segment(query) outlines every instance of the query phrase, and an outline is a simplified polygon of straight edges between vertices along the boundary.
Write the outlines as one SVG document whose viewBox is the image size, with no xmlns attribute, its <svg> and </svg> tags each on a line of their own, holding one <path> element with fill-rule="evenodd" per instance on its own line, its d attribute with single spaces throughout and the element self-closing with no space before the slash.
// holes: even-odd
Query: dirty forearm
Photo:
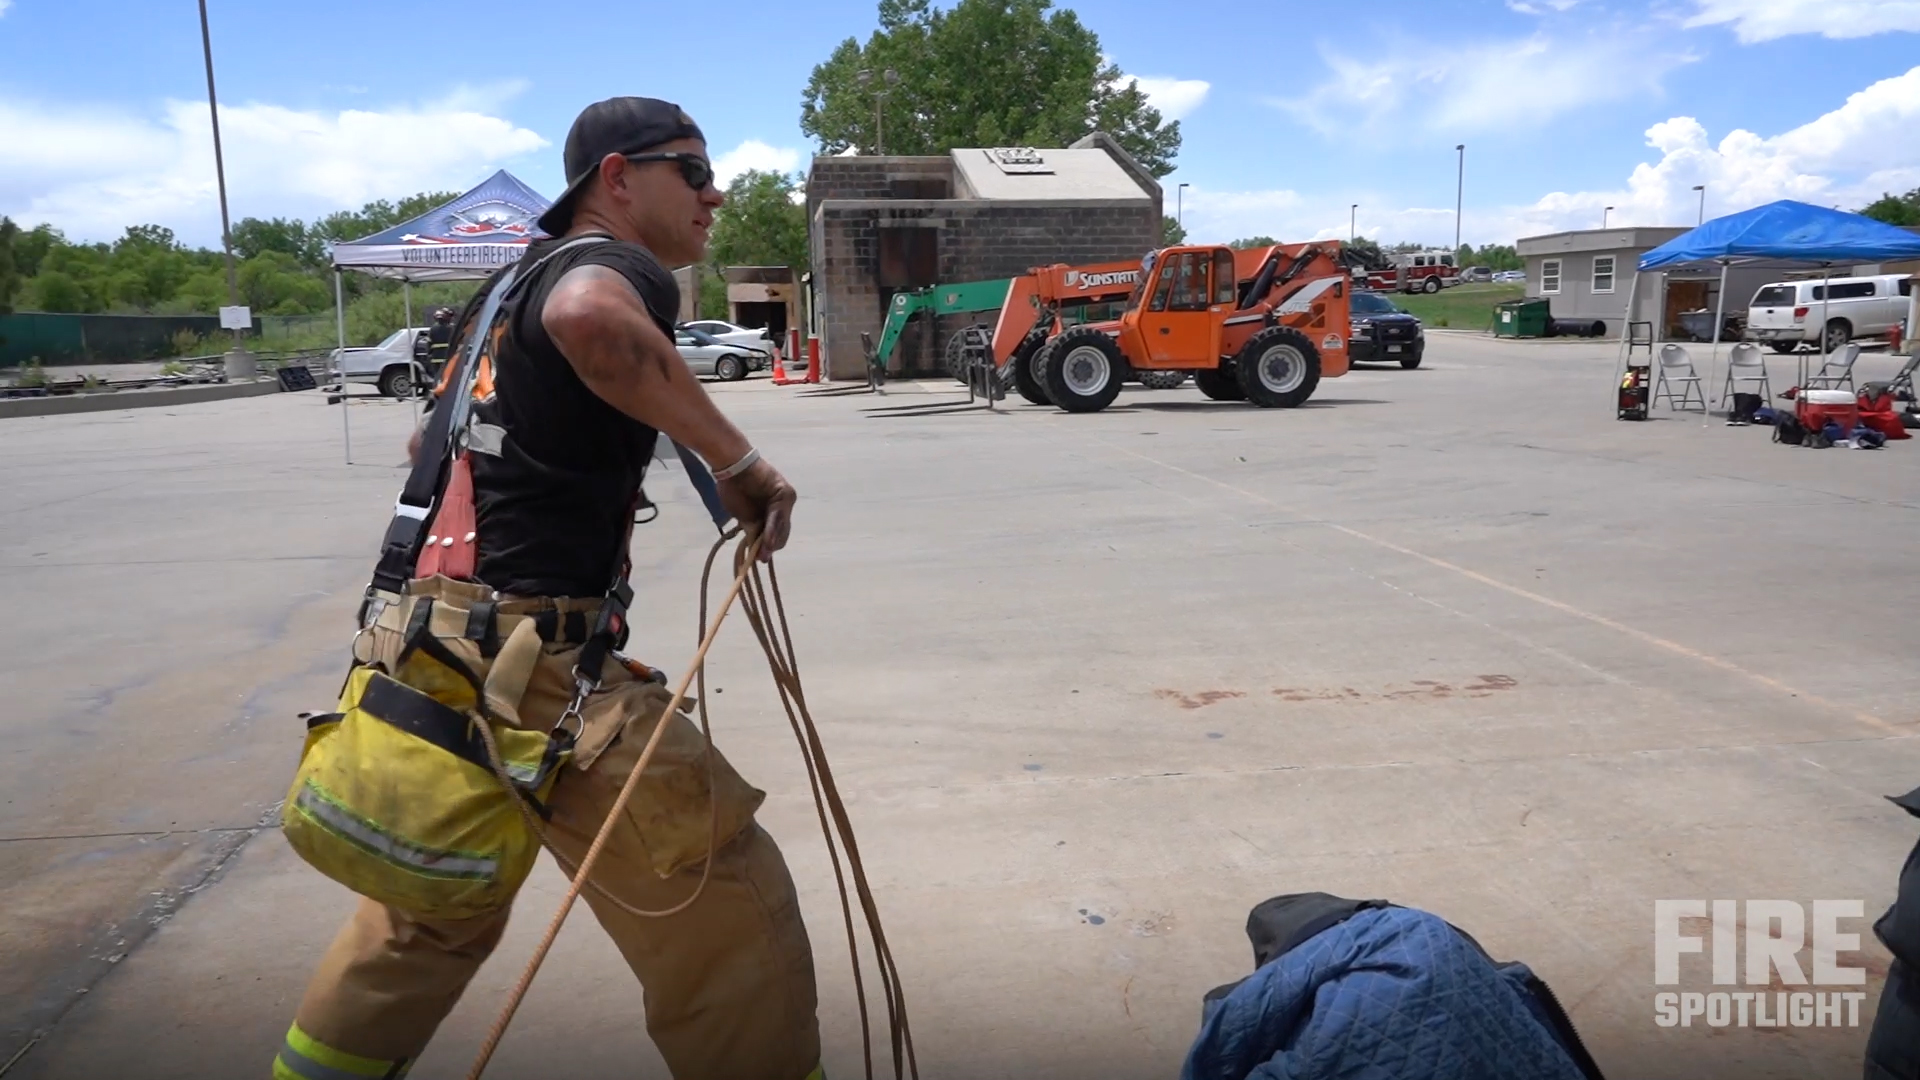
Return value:
<svg viewBox="0 0 1920 1080">
<path fill-rule="evenodd" d="M 751 448 L 747 439 L 719 410 L 653 319 L 630 284 L 615 271 L 594 265 L 570 272 L 556 288 L 543 313 L 543 323 L 556 344 L 587 387 L 612 406 L 691 449 L 717 469 L 739 460 Z"/>
</svg>

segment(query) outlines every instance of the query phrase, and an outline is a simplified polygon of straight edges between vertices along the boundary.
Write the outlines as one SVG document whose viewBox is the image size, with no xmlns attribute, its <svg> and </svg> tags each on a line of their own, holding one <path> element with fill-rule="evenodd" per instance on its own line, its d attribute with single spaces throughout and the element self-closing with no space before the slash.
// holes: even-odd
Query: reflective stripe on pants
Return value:
<svg viewBox="0 0 1920 1080">
<path fill-rule="evenodd" d="M 296 1023 L 290 1028 L 282 1047 L 274 1062 L 272 1074 L 275 1080 L 399 1080 L 407 1074 L 409 1064 L 406 1060 L 384 1061 L 362 1057 L 331 1048 L 306 1035 Z"/>
</svg>

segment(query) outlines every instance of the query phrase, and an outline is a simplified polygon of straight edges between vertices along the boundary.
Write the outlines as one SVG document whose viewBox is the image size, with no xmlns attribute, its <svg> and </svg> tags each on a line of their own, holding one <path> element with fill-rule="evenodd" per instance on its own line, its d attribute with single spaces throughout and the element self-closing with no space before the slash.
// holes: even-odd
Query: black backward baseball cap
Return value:
<svg viewBox="0 0 1920 1080">
<path fill-rule="evenodd" d="M 616 97 L 592 104 L 581 112 L 571 127 L 565 143 L 563 160 L 568 183 L 566 190 L 538 220 L 539 227 L 550 236 L 560 236 L 569 228 L 577 201 L 607 154 L 636 154 L 668 142 L 686 138 L 705 139 L 700 129 L 680 105 L 658 99 L 638 97 Z"/>
</svg>

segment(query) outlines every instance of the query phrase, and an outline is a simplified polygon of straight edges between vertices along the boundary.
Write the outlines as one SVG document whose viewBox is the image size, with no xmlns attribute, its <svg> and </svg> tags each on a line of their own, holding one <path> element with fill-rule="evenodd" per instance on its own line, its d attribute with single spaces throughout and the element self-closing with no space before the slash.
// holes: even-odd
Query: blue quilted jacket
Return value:
<svg viewBox="0 0 1920 1080">
<path fill-rule="evenodd" d="M 1521 964 L 1496 965 L 1438 916 L 1412 909 L 1390 907 L 1362 911 L 1314 936 L 1266 964 L 1222 998 L 1208 1002 L 1200 1032 L 1182 1069 L 1182 1080 L 1580 1080 L 1582 1073 L 1561 1045 L 1526 986 L 1531 973 Z"/>
</svg>

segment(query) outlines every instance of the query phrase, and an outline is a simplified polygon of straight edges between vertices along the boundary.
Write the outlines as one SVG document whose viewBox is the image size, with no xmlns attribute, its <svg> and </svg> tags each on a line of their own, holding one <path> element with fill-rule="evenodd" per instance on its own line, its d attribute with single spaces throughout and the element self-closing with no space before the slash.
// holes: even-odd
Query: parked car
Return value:
<svg viewBox="0 0 1920 1080">
<path fill-rule="evenodd" d="M 329 367 L 335 378 L 343 382 L 375 385 L 383 395 L 399 398 L 413 397 L 419 386 L 425 382 L 426 369 L 415 360 L 415 340 L 426 332 L 425 328 L 400 328 L 374 346 L 335 349 L 330 357 Z"/>
<path fill-rule="evenodd" d="M 1468 267 L 1462 272 L 1461 277 L 1462 281 L 1472 283 L 1491 283 L 1494 279 L 1494 273 L 1491 268 L 1483 266 Z"/>
<path fill-rule="evenodd" d="M 1398 306 L 1386 296 L 1377 292 L 1357 290 L 1350 295 L 1350 327 L 1349 360 L 1355 362 L 1379 362 L 1398 361 L 1404 369 L 1420 367 L 1424 351 L 1424 329 L 1419 319 Z"/>
<path fill-rule="evenodd" d="M 741 345 L 722 341 L 687 325 L 676 329 L 676 348 L 696 376 L 709 376 L 722 381 L 738 381 L 746 378 L 749 371 L 756 369 L 755 353 L 762 364 L 768 360 L 766 352 Z"/>
<path fill-rule="evenodd" d="M 1826 352 L 1835 351 L 1852 339 L 1884 336 L 1902 324 L 1909 307 L 1914 281 L 1909 275 L 1881 275 L 1774 283 L 1759 288 L 1748 305 L 1747 338 L 1768 344 L 1774 351 L 1788 354 L 1804 343 L 1820 346 L 1824 330 Z"/>
<path fill-rule="evenodd" d="M 1495 272 L 1490 280 L 1496 283 L 1523 283 L 1527 280 L 1524 271 L 1514 270 Z"/>
<path fill-rule="evenodd" d="M 759 350 L 755 370 L 767 367 L 776 344 L 770 330 L 743 327 L 721 320 L 700 320 L 683 324 L 686 328 L 705 334 L 723 343 L 735 344 Z"/>
</svg>

